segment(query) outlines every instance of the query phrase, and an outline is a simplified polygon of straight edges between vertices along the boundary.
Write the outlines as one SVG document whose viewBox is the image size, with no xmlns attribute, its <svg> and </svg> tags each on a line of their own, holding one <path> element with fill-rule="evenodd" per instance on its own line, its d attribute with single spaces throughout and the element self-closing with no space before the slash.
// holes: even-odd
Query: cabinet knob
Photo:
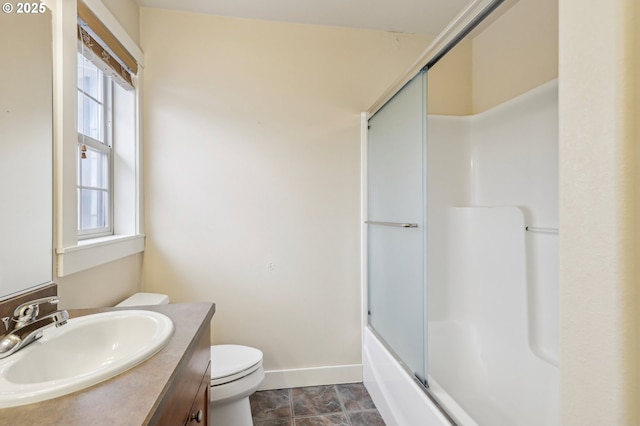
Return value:
<svg viewBox="0 0 640 426">
<path fill-rule="evenodd" d="M 194 420 L 198 423 L 201 423 L 203 419 L 203 411 L 199 409 L 197 413 L 193 413 L 190 415 L 190 419 L 191 421 Z"/>
</svg>

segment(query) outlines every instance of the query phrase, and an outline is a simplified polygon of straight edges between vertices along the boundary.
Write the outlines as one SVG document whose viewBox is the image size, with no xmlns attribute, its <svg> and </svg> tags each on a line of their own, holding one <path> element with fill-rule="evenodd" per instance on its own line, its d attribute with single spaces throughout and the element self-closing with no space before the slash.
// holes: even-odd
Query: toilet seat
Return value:
<svg viewBox="0 0 640 426">
<path fill-rule="evenodd" d="M 262 364 L 263 354 L 260 350 L 250 347 L 238 345 L 213 345 L 211 348 L 211 386 L 217 386 L 237 380 L 250 374 L 259 369 Z"/>
</svg>

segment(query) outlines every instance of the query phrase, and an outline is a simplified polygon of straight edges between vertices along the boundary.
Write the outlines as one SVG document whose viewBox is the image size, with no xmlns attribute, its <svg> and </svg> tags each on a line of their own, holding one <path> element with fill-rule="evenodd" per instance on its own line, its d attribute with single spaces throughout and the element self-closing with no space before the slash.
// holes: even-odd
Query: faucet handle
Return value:
<svg viewBox="0 0 640 426">
<path fill-rule="evenodd" d="M 48 296 L 50 297 L 41 298 L 26 302 L 18 306 L 14 311 L 14 319 L 17 323 L 15 328 L 19 328 L 23 326 L 36 319 L 39 313 L 39 306 L 45 303 L 56 304 L 60 301 L 58 296 Z"/>
<path fill-rule="evenodd" d="M 5 332 L 9 330 L 9 327 L 11 319 L 10 317 L 2 317 L 4 318 L 0 318 L 0 322 L 1 320 L 5 327 Z"/>
</svg>

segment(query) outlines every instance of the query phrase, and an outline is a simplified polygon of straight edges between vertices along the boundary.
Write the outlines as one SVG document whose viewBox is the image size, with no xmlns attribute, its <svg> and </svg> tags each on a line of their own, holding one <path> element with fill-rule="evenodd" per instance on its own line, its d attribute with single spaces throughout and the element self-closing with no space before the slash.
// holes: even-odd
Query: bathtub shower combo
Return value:
<svg viewBox="0 0 640 426">
<path fill-rule="evenodd" d="M 363 115 L 363 266 L 366 323 L 363 341 L 364 382 L 388 425 L 411 426 L 416 425 L 559 426 L 558 281 L 558 112 L 557 81 L 550 82 L 484 112 L 468 116 L 430 115 L 427 110 L 429 65 L 412 78 L 375 113 Z"/>
</svg>

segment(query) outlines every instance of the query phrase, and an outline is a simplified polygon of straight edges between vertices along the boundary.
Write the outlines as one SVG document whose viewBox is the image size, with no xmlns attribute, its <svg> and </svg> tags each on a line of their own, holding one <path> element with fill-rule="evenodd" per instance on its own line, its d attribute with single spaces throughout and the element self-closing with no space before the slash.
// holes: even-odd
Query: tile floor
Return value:
<svg viewBox="0 0 640 426">
<path fill-rule="evenodd" d="M 253 420 L 255 426 L 386 426 L 363 384 L 350 384 L 332 385 L 285 389 L 260 391 L 251 396 L 250 401 Z"/>
</svg>

